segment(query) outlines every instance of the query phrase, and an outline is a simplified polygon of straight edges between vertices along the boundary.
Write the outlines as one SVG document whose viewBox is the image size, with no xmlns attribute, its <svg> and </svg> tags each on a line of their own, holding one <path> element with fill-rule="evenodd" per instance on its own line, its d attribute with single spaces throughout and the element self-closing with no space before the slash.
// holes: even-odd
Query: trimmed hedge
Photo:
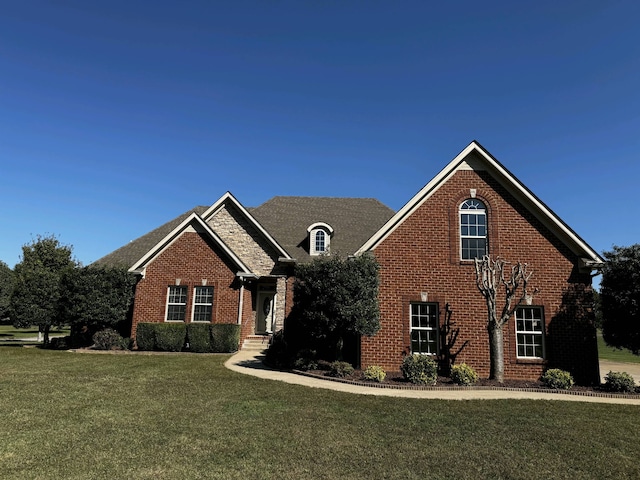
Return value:
<svg viewBox="0 0 640 480">
<path fill-rule="evenodd" d="M 174 352 L 178 352 L 182 351 L 186 343 L 186 324 L 182 323 L 160 323 L 156 325 L 155 338 L 155 349 L 161 351 Z"/>
<path fill-rule="evenodd" d="M 210 324 L 211 331 L 212 343 L 214 352 L 225 353 L 231 353 L 237 351 L 239 346 L 241 326 L 237 324 Z"/>
<path fill-rule="evenodd" d="M 236 324 L 170 323 L 138 323 L 136 331 L 136 342 L 139 350 L 152 351 L 167 351 L 178 352 L 183 350 L 188 342 L 190 351 L 198 353 L 231 353 L 238 350 L 241 326 Z"/>
<path fill-rule="evenodd" d="M 196 353 L 209 353 L 213 352 L 213 347 L 211 337 L 211 324 L 203 323 L 189 323 L 187 326 L 187 342 L 189 346 L 189 351 Z"/>
<path fill-rule="evenodd" d="M 159 325 L 156 323 L 138 323 L 136 330 L 136 343 L 139 350 L 150 351 L 155 350 L 155 325 Z"/>
</svg>

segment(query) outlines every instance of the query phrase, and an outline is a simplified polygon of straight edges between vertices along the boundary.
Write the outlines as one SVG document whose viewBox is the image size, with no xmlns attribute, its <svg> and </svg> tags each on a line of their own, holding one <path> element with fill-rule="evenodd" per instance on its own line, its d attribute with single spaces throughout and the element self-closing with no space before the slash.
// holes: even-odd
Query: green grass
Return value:
<svg viewBox="0 0 640 480">
<path fill-rule="evenodd" d="M 320 479 L 403 478 L 466 479 L 489 478 L 530 479 L 640 478 L 640 407 L 560 401 L 451 401 L 407 399 L 354 395 L 269 381 L 231 372 L 222 365 L 229 356 L 177 355 L 97 355 L 8 347 L 0 347 L 0 470 L 3 479 L 112 479 L 117 478 L 140 479 Z"/>
<path fill-rule="evenodd" d="M 607 360 L 616 362 L 631 363 L 640 363 L 640 356 L 634 354 L 627 349 L 620 349 L 608 346 L 602 337 L 602 333 L 599 329 L 597 333 L 598 352 L 600 360 Z"/>
<path fill-rule="evenodd" d="M 17 340 L 27 338 L 34 338 L 38 336 L 38 327 L 20 328 L 16 328 L 11 325 L 0 325 L 0 342 L 4 340 Z M 50 331 L 50 335 L 69 335 L 69 328 L 52 328 Z"/>
</svg>

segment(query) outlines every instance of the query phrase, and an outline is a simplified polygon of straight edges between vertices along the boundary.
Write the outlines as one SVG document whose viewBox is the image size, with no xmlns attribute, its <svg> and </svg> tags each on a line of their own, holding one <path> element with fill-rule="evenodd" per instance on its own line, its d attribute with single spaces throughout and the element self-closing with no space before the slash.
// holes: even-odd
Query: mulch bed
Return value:
<svg viewBox="0 0 640 480">
<path fill-rule="evenodd" d="M 540 381 L 506 380 L 501 384 L 495 380 L 481 379 L 473 386 L 468 387 L 457 385 L 448 377 L 439 377 L 435 386 L 415 385 L 405 380 L 401 372 L 388 372 L 384 381 L 380 383 L 365 380 L 361 370 L 355 370 L 353 374 L 342 378 L 332 377 L 327 370 L 309 370 L 307 371 L 294 371 L 300 374 L 324 379 L 330 381 L 334 381 L 377 388 L 420 389 L 428 390 L 485 389 L 495 390 L 499 389 L 549 393 L 571 394 L 575 395 L 598 396 L 621 398 L 640 398 L 640 393 L 637 388 L 635 393 L 626 393 L 610 392 L 602 386 L 583 386 L 575 385 L 569 390 L 560 390 L 549 388 Z"/>
</svg>

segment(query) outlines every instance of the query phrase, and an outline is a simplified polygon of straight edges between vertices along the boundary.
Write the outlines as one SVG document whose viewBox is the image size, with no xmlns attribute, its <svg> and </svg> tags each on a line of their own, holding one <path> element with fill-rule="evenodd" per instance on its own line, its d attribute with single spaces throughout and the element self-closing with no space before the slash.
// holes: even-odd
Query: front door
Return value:
<svg viewBox="0 0 640 480">
<path fill-rule="evenodd" d="M 275 315 L 275 292 L 260 292 L 258 296 L 256 308 L 256 315 L 257 319 L 256 324 L 256 334 L 263 334 L 272 333 L 273 331 Z"/>
</svg>

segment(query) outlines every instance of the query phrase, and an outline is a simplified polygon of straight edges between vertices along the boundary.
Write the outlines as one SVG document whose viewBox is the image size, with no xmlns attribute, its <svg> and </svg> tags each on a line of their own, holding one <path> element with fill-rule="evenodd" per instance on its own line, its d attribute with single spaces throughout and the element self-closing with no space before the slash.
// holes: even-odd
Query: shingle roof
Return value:
<svg viewBox="0 0 640 480">
<path fill-rule="evenodd" d="M 330 245 L 331 252 L 346 255 L 352 254 L 370 238 L 383 225 L 393 216 L 394 211 L 375 199 L 365 198 L 300 197 L 277 196 L 257 207 L 247 209 L 250 213 L 289 254 L 298 261 L 309 261 L 307 228 L 314 223 L 323 222 L 331 226 L 334 230 Z M 194 212 L 200 216 L 210 207 L 198 206 L 94 262 L 99 265 L 123 265 L 129 268 L 139 260 Z"/>
<path fill-rule="evenodd" d="M 123 265 L 128 268 L 132 266 L 146 254 L 159 242 L 183 222 L 188 216 L 195 212 L 200 215 L 206 211 L 208 207 L 204 206 L 198 206 L 186 212 L 148 233 L 136 239 L 105 256 L 95 261 L 94 264 L 101 265 Z"/>
<path fill-rule="evenodd" d="M 299 197 L 276 196 L 258 207 L 248 209 L 254 217 L 292 257 L 301 262 L 309 261 L 307 228 L 314 223 L 323 222 L 331 226 L 334 230 L 330 245 L 331 252 L 346 255 L 354 254 L 395 212 L 377 200 L 370 198 Z"/>
</svg>

